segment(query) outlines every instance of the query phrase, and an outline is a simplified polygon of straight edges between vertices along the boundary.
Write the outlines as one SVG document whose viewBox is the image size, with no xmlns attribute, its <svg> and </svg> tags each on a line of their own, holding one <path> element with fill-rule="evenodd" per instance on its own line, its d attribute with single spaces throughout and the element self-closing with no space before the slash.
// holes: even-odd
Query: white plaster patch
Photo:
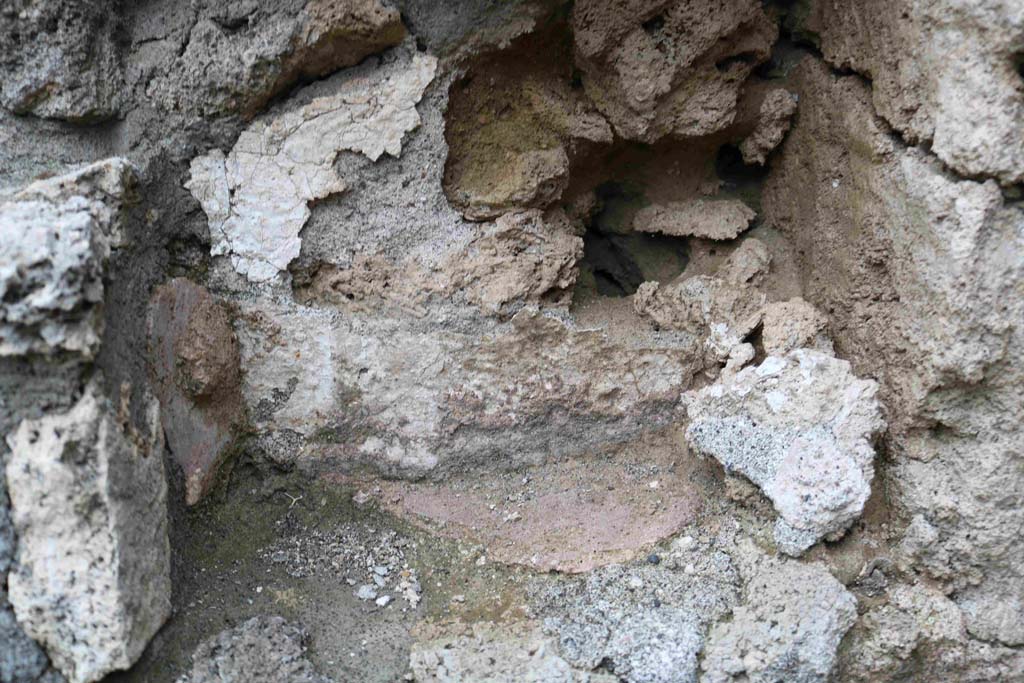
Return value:
<svg viewBox="0 0 1024 683">
<path fill-rule="evenodd" d="M 375 162 L 384 152 L 397 157 L 401 152 L 403 135 L 419 126 L 420 118 L 416 106 L 435 74 L 437 62 L 435 57 L 417 53 L 410 62 L 390 64 L 346 81 L 334 95 L 317 98 L 303 107 L 277 116 L 258 119 L 243 132 L 228 156 L 218 149 L 192 160 L 190 179 L 185 186 L 201 204 L 209 222 L 212 255 L 229 255 L 234 269 L 254 282 L 272 281 L 300 253 L 300 233 L 310 215 L 309 202 L 343 191 L 349 186 L 332 168 L 339 151 L 360 152 Z"/>
</svg>

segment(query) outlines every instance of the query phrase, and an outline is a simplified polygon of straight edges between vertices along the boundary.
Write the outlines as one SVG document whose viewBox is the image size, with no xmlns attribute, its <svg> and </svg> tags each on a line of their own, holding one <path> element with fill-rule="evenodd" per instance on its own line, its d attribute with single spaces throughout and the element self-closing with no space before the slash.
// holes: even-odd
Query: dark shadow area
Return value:
<svg viewBox="0 0 1024 683">
<path fill-rule="evenodd" d="M 762 189 L 770 170 L 768 165 L 746 164 L 738 147 L 727 143 L 719 149 L 715 161 L 715 173 L 721 181 L 720 191 L 722 196 L 738 198 L 757 212 L 760 217 Z"/>
<path fill-rule="evenodd" d="M 642 192 L 626 183 L 606 182 L 595 189 L 598 203 L 584 234 L 584 255 L 580 265 L 582 286 L 603 297 L 623 297 L 632 295 L 642 283 L 649 280 L 668 281 L 684 271 L 688 260 L 687 239 L 632 232 L 632 218 L 636 212 L 648 203 Z"/>
</svg>

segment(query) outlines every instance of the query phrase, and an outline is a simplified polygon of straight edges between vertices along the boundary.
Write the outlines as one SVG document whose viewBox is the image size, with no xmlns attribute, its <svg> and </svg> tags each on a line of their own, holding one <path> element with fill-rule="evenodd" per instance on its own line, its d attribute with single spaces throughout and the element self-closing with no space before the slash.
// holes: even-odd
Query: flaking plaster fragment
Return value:
<svg viewBox="0 0 1024 683">
<path fill-rule="evenodd" d="M 317 98 L 303 107 L 275 116 L 258 119 L 244 131 L 226 157 L 219 149 L 192 160 L 191 179 L 185 184 L 207 213 L 211 236 L 211 255 L 229 255 L 234 268 L 253 282 L 271 281 L 299 254 L 301 243 L 299 234 L 310 214 L 308 203 L 345 190 L 349 186 L 332 165 L 341 151 L 359 152 L 375 162 L 384 152 L 397 157 L 401 152 L 403 135 L 421 124 L 416 106 L 435 73 L 437 62 L 433 56 L 417 53 L 410 61 L 400 60 L 354 76 L 344 82 L 335 94 Z"/>
<path fill-rule="evenodd" d="M 774 534 L 781 551 L 796 556 L 821 539 L 839 537 L 861 513 L 871 491 L 874 453 L 873 442 L 884 427 L 875 381 L 855 378 L 847 362 L 813 349 L 798 349 L 783 356 L 769 356 L 759 365 L 746 368 L 733 375 L 724 375 L 715 385 L 684 395 L 691 423 L 685 437 L 696 453 L 713 456 L 730 472 L 738 472 L 756 484 L 772 502 L 779 515 Z"/>
</svg>

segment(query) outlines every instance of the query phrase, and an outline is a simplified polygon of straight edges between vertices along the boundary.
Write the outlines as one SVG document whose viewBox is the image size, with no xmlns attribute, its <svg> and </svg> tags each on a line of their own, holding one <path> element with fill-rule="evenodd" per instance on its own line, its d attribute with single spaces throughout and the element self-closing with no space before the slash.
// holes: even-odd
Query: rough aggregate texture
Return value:
<svg viewBox="0 0 1024 683">
<path fill-rule="evenodd" d="M 306 436 L 308 456 L 342 465 L 369 465 L 385 471 L 423 474 L 472 462 L 503 467 L 569 454 L 593 444 L 622 441 L 640 430 L 671 418 L 679 392 L 696 369 L 670 346 L 620 343 L 595 330 L 577 330 L 556 317 L 526 308 L 508 322 L 481 336 L 439 326 L 444 314 L 430 314 L 418 328 L 405 328 L 400 319 L 373 316 L 341 317 L 326 311 L 262 307 L 244 311 L 239 330 L 242 364 L 247 369 L 242 388 L 256 427 L 261 430 L 292 430 Z M 406 380 L 399 368 L 415 369 L 416 381 Z M 299 367 L 291 362 L 297 352 L 305 360 Z M 278 395 L 274 405 L 263 398 Z"/>
<path fill-rule="evenodd" d="M 667 136 L 682 138 L 708 135 L 722 130 L 734 121 L 740 88 L 757 64 L 766 59 L 779 31 L 757 2 L 750 0 L 730 0 L 721 4 L 687 0 L 636 0 L 610 3 L 599 0 L 587 0 L 573 4 L 572 19 L 576 54 L 586 92 L 622 138 L 651 143 Z"/>
<path fill-rule="evenodd" d="M 25 421 L 7 438 L 11 452 L 5 468 L 11 499 L 11 515 L 18 542 L 14 568 L 8 578 L 9 597 L 20 625 L 47 650 L 56 667 L 73 683 L 92 683 L 114 670 L 129 668 L 170 613 L 169 549 L 165 513 L 166 488 L 161 453 L 162 441 L 153 404 L 148 434 L 127 434 L 96 387 L 91 385 L 70 413 Z"/>
<path fill-rule="evenodd" d="M 594 570 L 581 579 L 565 586 L 548 588 L 537 597 L 538 611 L 543 615 L 546 630 L 556 637 L 563 657 L 578 668 L 593 669 L 603 662 L 612 673 L 631 683 L 655 683 L 698 680 L 698 657 L 704 645 L 704 634 L 708 624 L 726 615 L 737 601 L 735 568 L 727 554 L 706 547 L 707 551 L 688 572 L 660 566 L 611 566 Z"/>
<path fill-rule="evenodd" d="M 893 466 L 886 474 L 894 507 L 902 513 L 906 532 L 899 551 L 905 566 L 915 567 L 957 592 L 953 600 L 965 611 L 969 633 L 1006 644 L 1024 643 L 1019 621 L 1023 567 L 1017 552 L 1020 491 L 1016 442 L 1020 442 L 1018 387 L 1021 381 L 1020 320 L 1024 213 L 1018 203 L 1004 198 L 995 182 L 957 179 L 920 148 L 907 148 L 872 111 L 870 90 L 857 77 L 836 77 L 814 60 L 806 59 L 796 68 L 791 85 L 800 95 L 801 113 L 764 188 L 766 218 L 791 235 L 802 250 L 808 281 L 807 300 L 830 315 L 829 331 L 838 353 L 849 358 L 856 372 L 874 375 L 880 383 L 879 397 L 886 405 Z M 988 493 L 992 475 L 1003 482 L 999 496 Z"/>
<path fill-rule="evenodd" d="M 467 628 L 463 632 L 418 642 L 411 653 L 411 664 L 414 680 L 423 683 L 467 683 L 484 680 L 500 683 L 614 683 L 616 677 L 606 674 L 594 674 L 574 668 L 557 654 L 553 645 L 538 628 L 521 626 L 511 629 L 491 627 L 482 624 Z"/>
<path fill-rule="evenodd" d="M 0 90 L 0 104 L 17 113 L 56 119 L 89 122 L 110 118 L 118 113 L 122 107 L 123 59 L 119 44 L 120 18 L 113 0 L 71 0 L 67 2 L 34 2 L 30 0 L 15 0 L 6 4 L 0 16 L 0 63 L 5 75 Z"/>
<path fill-rule="evenodd" d="M 838 538 L 860 514 L 870 494 L 873 475 L 874 440 L 884 427 L 874 381 L 856 379 L 846 362 L 815 350 L 799 349 L 785 356 L 768 356 L 760 365 L 749 367 L 687 397 L 687 411 L 691 422 L 686 433 L 687 442 L 699 453 L 717 458 L 729 472 L 736 471 L 754 482 L 773 503 L 779 515 L 774 537 L 781 551 L 796 556 L 821 538 Z"/>
<path fill-rule="evenodd" d="M 319 674 L 305 655 L 306 634 L 302 628 L 291 624 L 281 617 L 255 617 L 234 628 L 228 629 L 204 641 L 192 655 L 193 667 L 187 674 L 178 679 L 179 683 L 278 683 L 284 681 L 291 683 L 330 683 L 330 679 Z"/>
<path fill-rule="evenodd" d="M 1022 11 L 1012 0 L 801 0 L 451 0 L 10 0 L 0 10 L 0 435 L 0 683 L 235 681 L 557 680 L 572 681 L 1014 681 L 1024 679 L 1021 444 L 1024 292 Z"/>
<path fill-rule="evenodd" d="M 708 201 L 699 199 L 684 204 L 678 203 L 665 206 L 652 205 L 639 211 L 634 218 L 634 229 L 641 232 L 652 232 L 681 237 L 690 236 L 718 240 L 734 240 L 742 231 L 746 229 L 755 216 L 755 212 L 739 200 L 730 200 Z"/>
<path fill-rule="evenodd" d="M 0 355 L 70 351 L 89 357 L 96 353 L 102 332 L 103 278 L 105 267 L 113 249 L 122 243 L 121 209 L 134 175 L 130 164 L 126 159 L 114 158 L 91 165 L 70 174 L 33 183 L 0 205 L 0 299 Z"/>
<path fill-rule="evenodd" d="M 273 4 L 203 2 L 193 3 L 193 21 L 186 35 L 180 36 L 177 54 L 160 68 L 160 72 L 147 86 L 145 93 L 165 109 L 184 111 L 204 116 L 239 114 L 250 119 L 275 96 L 297 82 L 323 77 L 339 69 L 357 64 L 364 58 L 399 43 L 406 33 L 397 10 L 383 5 L 379 0 L 287 0 Z M 189 83 L 191 87 L 181 88 L 181 81 Z"/>
<path fill-rule="evenodd" d="M 872 101 L 878 114 L 913 143 L 930 141 L 933 154 L 964 176 L 993 177 L 1005 184 L 1024 182 L 1024 90 L 1019 69 L 1024 42 L 1024 9 L 1018 3 L 1001 1 L 966 3 L 944 0 L 925 2 L 862 2 L 830 0 L 812 3 L 805 27 L 818 35 L 825 58 L 837 67 L 855 70 L 872 79 Z"/>
<path fill-rule="evenodd" d="M 688 331 L 702 340 L 706 362 L 715 363 L 728 359 L 733 350 L 747 338 L 761 322 L 766 296 L 754 285 L 768 268 L 771 256 L 764 244 L 753 238 L 744 241 L 714 275 L 699 275 L 687 278 L 681 276 L 674 281 L 664 285 L 654 282 L 646 282 L 637 290 L 633 304 L 638 314 L 651 318 L 660 329 Z"/>
<path fill-rule="evenodd" d="M 766 561 L 745 581 L 746 600 L 733 610 L 731 620 L 720 622 L 711 628 L 701 665 L 704 672 L 700 681 L 719 683 L 734 681 L 814 683 L 830 680 L 839 643 L 856 619 L 856 599 L 821 567 L 794 563 Z"/>
</svg>

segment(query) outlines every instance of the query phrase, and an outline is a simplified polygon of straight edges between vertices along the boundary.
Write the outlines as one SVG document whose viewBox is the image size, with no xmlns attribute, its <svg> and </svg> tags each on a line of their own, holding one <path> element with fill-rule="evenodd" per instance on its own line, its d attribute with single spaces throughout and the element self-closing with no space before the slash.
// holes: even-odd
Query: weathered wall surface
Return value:
<svg viewBox="0 0 1024 683">
<path fill-rule="evenodd" d="M 909 148 L 872 112 L 869 86 L 855 76 L 836 77 L 824 65 L 808 59 L 797 68 L 794 82 L 801 95 L 801 113 L 766 187 L 766 215 L 781 229 L 793 235 L 805 255 L 806 292 L 815 304 L 831 313 L 829 330 L 838 348 L 862 372 L 879 378 L 890 421 L 886 491 L 908 525 L 893 557 L 905 570 L 916 569 L 937 580 L 963 609 L 968 631 L 982 640 L 1009 645 L 1019 645 L 1021 567 L 1015 551 L 1021 491 L 1017 388 L 1021 381 L 1020 331 L 1013 321 L 1020 317 L 1024 210 L 1003 194 L 995 181 L 962 180 L 918 148 Z M 995 480 L 1001 482 L 997 496 L 988 491 Z M 802 147 L 816 151 L 805 158 Z"/>
<path fill-rule="evenodd" d="M 183 570 L 216 532 L 203 526 L 239 499 L 240 469 L 291 501 L 267 537 L 316 549 L 327 532 L 295 525 L 291 509 L 324 485 L 429 540 L 469 544 L 439 560 L 451 573 L 418 582 L 434 565 L 363 561 L 370 583 L 351 589 L 355 631 L 403 641 L 407 679 L 425 681 L 986 681 L 1024 678 L 1024 441 L 1020 395 L 1024 380 L 1024 10 L 1009 0 L 761 3 L 751 0 L 401 1 L 361 0 L 75 2 L 18 0 L 0 10 L 0 534 L 0 683 L 209 680 L 236 676 L 331 681 L 336 658 L 358 659 L 347 631 L 291 623 L 305 583 L 274 594 L 273 610 L 183 636 L 196 591 L 214 580 Z M 510 578 L 498 612 L 452 577 L 500 563 Z M 333 572 L 370 546 L 348 536 L 324 547 Z M 383 587 L 400 582 L 417 597 L 397 608 Z M 397 610 L 416 628 L 392 631 Z M 304 614 L 333 619 L 334 603 Z M 257 502 L 234 517 L 263 517 Z M 367 660 L 367 681 L 386 673 Z"/>
</svg>

